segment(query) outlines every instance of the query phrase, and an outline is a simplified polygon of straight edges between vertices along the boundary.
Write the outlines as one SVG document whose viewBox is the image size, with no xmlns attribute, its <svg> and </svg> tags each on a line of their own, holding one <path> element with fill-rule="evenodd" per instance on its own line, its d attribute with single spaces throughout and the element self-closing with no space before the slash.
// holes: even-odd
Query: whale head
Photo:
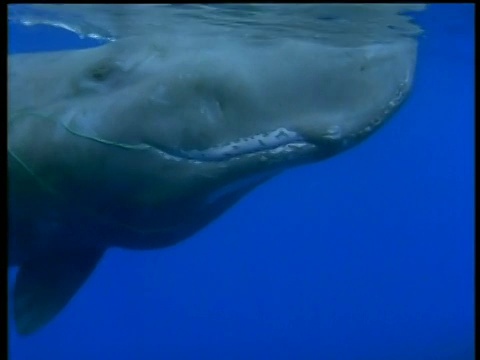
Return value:
<svg viewBox="0 0 480 360">
<path fill-rule="evenodd" d="M 402 39 L 395 42 L 349 47 L 324 46 L 304 41 L 287 41 L 267 46 L 236 46 L 220 41 L 215 44 L 199 41 L 188 43 L 175 42 L 156 37 L 145 38 L 131 37 L 92 49 L 11 56 L 9 63 L 9 148 L 32 167 L 38 178 L 64 197 L 81 202 L 84 195 L 100 207 L 113 203 L 137 208 L 139 204 L 146 207 L 212 192 L 237 180 L 331 157 L 359 143 L 375 132 L 405 100 L 411 88 L 416 60 L 416 42 L 410 39 Z"/>
<path fill-rule="evenodd" d="M 169 246 L 188 237 L 209 223 L 254 187 L 286 168 L 329 158 L 363 141 L 385 123 L 406 98 L 412 86 L 416 57 L 416 41 L 404 38 L 396 41 L 352 47 L 329 46 L 301 40 L 241 45 L 218 39 L 214 43 L 198 38 L 191 42 L 167 40 L 159 36 L 124 38 L 100 47 L 82 50 L 16 55 L 8 56 L 8 89 L 9 263 L 20 267 L 14 290 L 14 316 L 20 334 L 32 333 L 48 322 L 63 308 L 92 271 L 106 248 L 113 246 L 145 249 Z"/>
</svg>

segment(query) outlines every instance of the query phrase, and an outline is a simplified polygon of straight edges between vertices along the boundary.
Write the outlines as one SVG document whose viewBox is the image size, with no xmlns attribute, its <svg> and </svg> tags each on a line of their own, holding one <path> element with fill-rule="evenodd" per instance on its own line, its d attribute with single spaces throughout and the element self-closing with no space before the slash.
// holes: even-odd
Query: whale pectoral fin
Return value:
<svg viewBox="0 0 480 360">
<path fill-rule="evenodd" d="M 16 280 L 13 297 L 13 307 L 15 323 L 19 333 L 23 335 L 31 334 L 49 322 L 63 309 L 93 271 L 104 252 L 104 249 L 94 249 L 77 253 L 63 253 L 31 260 L 21 265 Z"/>
</svg>

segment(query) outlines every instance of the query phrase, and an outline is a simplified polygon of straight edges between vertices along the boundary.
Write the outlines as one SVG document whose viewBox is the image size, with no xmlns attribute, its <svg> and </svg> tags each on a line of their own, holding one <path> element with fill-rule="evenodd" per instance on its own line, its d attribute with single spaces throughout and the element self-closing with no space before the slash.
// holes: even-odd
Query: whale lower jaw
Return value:
<svg viewBox="0 0 480 360">
<path fill-rule="evenodd" d="M 252 135 L 246 138 L 240 138 L 234 141 L 224 144 L 200 150 L 194 149 L 187 150 L 158 147 L 157 145 L 148 144 L 153 150 L 166 159 L 174 161 L 187 161 L 195 163 L 212 162 L 222 162 L 253 157 L 269 157 L 292 153 L 301 150 L 312 150 L 316 147 L 307 141 L 298 133 L 284 128 L 280 128 L 270 132 Z"/>
<path fill-rule="evenodd" d="M 305 139 L 303 136 L 296 132 L 282 128 L 266 133 L 258 134 L 245 138 L 241 138 L 229 143 L 200 150 L 194 149 L 188 150 L 168 148 L 150 144 L 145 144 L 159 155 L 167 160 L 176 161 L 185 161 L 197 164 L 204 163 L 227 162 L 238 160 L 250 159 L 256 158 L 264 161 L 269 160 L 278 160 L 317 152 L 323 148 L 334 145 L 341 147 L 349 147 L 354 141 L 358 141 L 357 137 L 363 137 L 372 131 L 382 123 L 378 119 L 373 125 L 373 123 L 358 133 L 350 134 L 342 134 L 341 129 L 337 126 L 333 126 L 322 132 L 314 138 Z"/>
</svg>

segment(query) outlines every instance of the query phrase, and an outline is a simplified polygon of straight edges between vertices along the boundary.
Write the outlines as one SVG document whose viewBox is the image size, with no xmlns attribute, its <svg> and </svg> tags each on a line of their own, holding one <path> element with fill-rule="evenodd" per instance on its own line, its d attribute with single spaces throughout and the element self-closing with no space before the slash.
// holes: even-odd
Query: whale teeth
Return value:
<svg viewBox="0 0 480 360">
<path fill-rule="evenodd" d="M 160 149 L 154 146 L 147 144 L 144 145 L 151 149 L 161 156 L 165 159 L 173 161 L 188 161 L 195 164 L 200 164 L 204 162 L 212 162 L 231 161 L 238 160 L 244 157 L 259 157 L 261 161 L 269 160 L 268 156 L 291 153 L 307 146 L 314 146 L 305 142 L 301 136 L 295 132 L 282 128 L 270 132 L 239 139 L 222 146 L 217 146 L 202 150 L 190 150 Z M 336 128 L 330 131 L 335 137 L 338 132 Z"/>
<path fill-rule="evenodd" d="M 216 161 L 221 161 L 244 155 L 253 154 L 278 148 L 281 151 L 287 149 L 282 146 L 298 141 L 304 141 L 297 133 L 284 128 L 280 128 L 268 133 L 259 134 L 240 139 L 226 144 L 202 150 L 196 150 L 181 151 L 181 154 L 187 159 L 196 159 L 200 157 L 205 160 Z"/>
<path fill-rule="evenodd" d="M 327 129 L 327 133 L 323 136 L 326 138 L 333 139 L 338 139 L 342 137 L 342 131 L 341 127 L 337 125 L 333 125 Z"/>
</svg>

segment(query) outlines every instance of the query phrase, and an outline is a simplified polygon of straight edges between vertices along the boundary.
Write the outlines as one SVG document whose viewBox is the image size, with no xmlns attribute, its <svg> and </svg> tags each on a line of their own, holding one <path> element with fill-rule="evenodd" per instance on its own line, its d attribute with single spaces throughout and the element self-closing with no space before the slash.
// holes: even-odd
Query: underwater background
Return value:
<svg viewBox="0 0 480 360">
<path fill-rule="evenodd" d="M 357 147 L 323 162 L 288 170 L 251 193 L 209 226 L 191 238 L 173 247 L 155 251 L 133 251 L 110 249 L 89 279 L 67 307 L 47 326 L 31 336 L 21 337 L 15 331 L 13 321 L 9 319 L 8 353 L 11 360 L 105 359 L 343 359 L 468 360 L 474 357 L 474 4 L 433 5 L 413 16 L 425 32 L 419 39 L 418 63 L 413 91 L 406 103 L 379 132 Z M 80 38 L 72 32 L 46 26 L 30 27 L 9 23 L 9 53 L 89 47 L 100 44 L 98 40 Z M 13 279 L 16 270 L 9 269 L 9 280 Z"/>
</svg>

